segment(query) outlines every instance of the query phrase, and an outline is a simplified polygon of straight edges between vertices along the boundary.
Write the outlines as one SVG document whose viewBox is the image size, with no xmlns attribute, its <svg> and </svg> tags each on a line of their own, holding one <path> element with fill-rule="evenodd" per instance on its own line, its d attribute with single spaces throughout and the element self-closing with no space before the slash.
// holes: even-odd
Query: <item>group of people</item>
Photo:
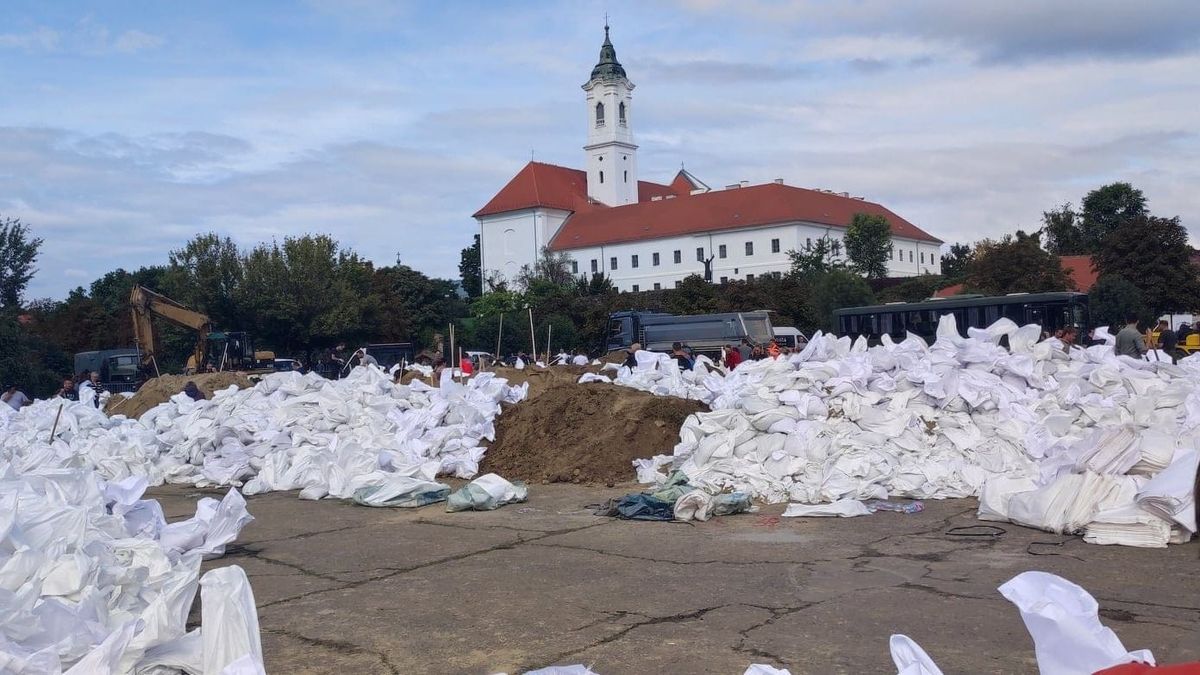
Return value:
<svg viewBox="0 0 1200 675">
<path fill-rule="evenodd" d="M 740 345 L 728 344 L 721 348 L 720 364 L 729 370 L 733 370 L 742 362 L 777 358 L 793 353 L 789 347 L 779 345 L 774 339 L 765 344 L 755 344 L 743 337 Z M 681 369 L 690 370 L 695 364 L 696 357 L 692 348 L 683 342 L 673 342 L 670 357 L 677 362 Z M 635 354 L 642 349 L 641 343 L 634 343 L 626 351 L 625 366 L 634 369 L 637 364 Z"/>
<path fill-rule="evenodd" d="M 96 408 L 100 407 L 101 393 L 105 391 L 99 373 L 85 369 L 75 378 L 65 378 L 56 396 L 65 400 L 76 401 L 90 401 Z"/>
<path fill-rule="evenodd" d="M 1176 363 L 1181 354 L 1179 347 L 1181 342 L 1186 343 L 1187 337 L 1197 332 L 1187 323 L 1182 323 L 1177 331 L 1172 328 L 1167 320 L 1161 319 L 1154 328 L 1143 333 L 1138 328 L 1139 321 L 1137 315 L 1129 315 L 1126 320 L 1126 325 L 1116 334 L 1115 352 L 1119 355 L 1129 356 L 1133 358 L 1142 358 L 1152 350 L 1158 350 L 1167 354 Z"/>
</svg>

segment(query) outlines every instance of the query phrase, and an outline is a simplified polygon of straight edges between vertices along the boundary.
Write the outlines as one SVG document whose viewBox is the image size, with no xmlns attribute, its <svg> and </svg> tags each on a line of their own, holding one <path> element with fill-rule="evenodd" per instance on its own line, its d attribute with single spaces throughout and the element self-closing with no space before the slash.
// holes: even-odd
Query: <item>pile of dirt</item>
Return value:
<svg viewBox="0 0 1200 675">
<path fill-rule="evenodd" d="M 669 397 L 659 397 L 629 388 L 599 383 L 581 385 L 573 382 L 548 384 L 536 397 L 506 408 L 496 421 L 496 440 L 487 451 L 480 472 L 496 472 L 508 479 L 532 482 L 566 482 L 608 484 L 635 480 L 632 459 L 671 453 L 679 438 L 679 429 L 688 415 L 708 409 L 699 402 Z"/>
<path fill-rule="evenodd" d="M 248 379 L 245 373 L 226 372 L 192 375 L 167 375 L 147 380 L 132 397 L 127 398 L 120 395 L 113 395 L 105 406 L 105 412 L 110 415 L 120 414 L 132 418 L 139 418 L 143 413 L 160 404 L 166 402 L 171 396 L 182 392 L 188 381 L 195 382 L 200 390 L 207 398 L 211 398 L 214 392 L 234 385 L 241 389 L 253 386 L 254 382 Z"/>
</svg>

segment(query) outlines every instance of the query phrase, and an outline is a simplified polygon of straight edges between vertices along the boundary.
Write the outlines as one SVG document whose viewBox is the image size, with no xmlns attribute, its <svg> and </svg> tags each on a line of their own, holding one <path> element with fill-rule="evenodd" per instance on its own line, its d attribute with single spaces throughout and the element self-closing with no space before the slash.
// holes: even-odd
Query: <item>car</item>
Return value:
<svg viewBox="0 0 1200 675">
<path fill-rule="evenodd" d="M 792 349 L 803 348 L 807 343 L 807 337 L 800 331 L 793 327 L 788 327 L 778 326 L 773 328 L 773 333 L 776 344 L 782 347 L 785 346 Z"/>
<path fill-rule="evenodd" d="M 277 372 L 289 372 L 299 370 L 301 366 L 300 362 L 294 359 L 276 358 L 273 363 L 274 370 Z"/>
</svg>

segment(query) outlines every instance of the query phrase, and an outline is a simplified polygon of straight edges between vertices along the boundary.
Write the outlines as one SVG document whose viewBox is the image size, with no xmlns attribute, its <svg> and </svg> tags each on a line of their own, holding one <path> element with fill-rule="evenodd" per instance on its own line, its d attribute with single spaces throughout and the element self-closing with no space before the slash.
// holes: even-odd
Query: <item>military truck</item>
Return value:
<svg viewBox="0 0 1200 675">
<path fill-rule="evenodd" d="M 674 342 L 686 343 L 695 353 L 718 359 L 722 347 L 727 344 L 738 345 L 744 337 L 754 344 L 767 344 L 774 336 L 769 312 L 761 311 L 692 315 L 674 315 L 653 312 L 621 311 L 610 315 L 606 347 L 609 352 L 626 349 L 634 343 L 640 343 L 643 349 L 669 353 Z"/>
</svg>

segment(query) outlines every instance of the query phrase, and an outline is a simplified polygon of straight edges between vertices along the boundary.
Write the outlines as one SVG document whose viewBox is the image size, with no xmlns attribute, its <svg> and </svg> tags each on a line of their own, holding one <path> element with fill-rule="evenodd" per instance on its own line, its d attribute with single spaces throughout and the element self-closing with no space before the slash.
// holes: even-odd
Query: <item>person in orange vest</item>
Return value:
<svg viewBox="0 0 1200 675">
<path fill-rule="evenodd" d="M 473 373 L 473 366 L 469 356 L 463 356 L 460 361 L 460 369 L 463 376 L 471 376 Z"/>
</svg>

